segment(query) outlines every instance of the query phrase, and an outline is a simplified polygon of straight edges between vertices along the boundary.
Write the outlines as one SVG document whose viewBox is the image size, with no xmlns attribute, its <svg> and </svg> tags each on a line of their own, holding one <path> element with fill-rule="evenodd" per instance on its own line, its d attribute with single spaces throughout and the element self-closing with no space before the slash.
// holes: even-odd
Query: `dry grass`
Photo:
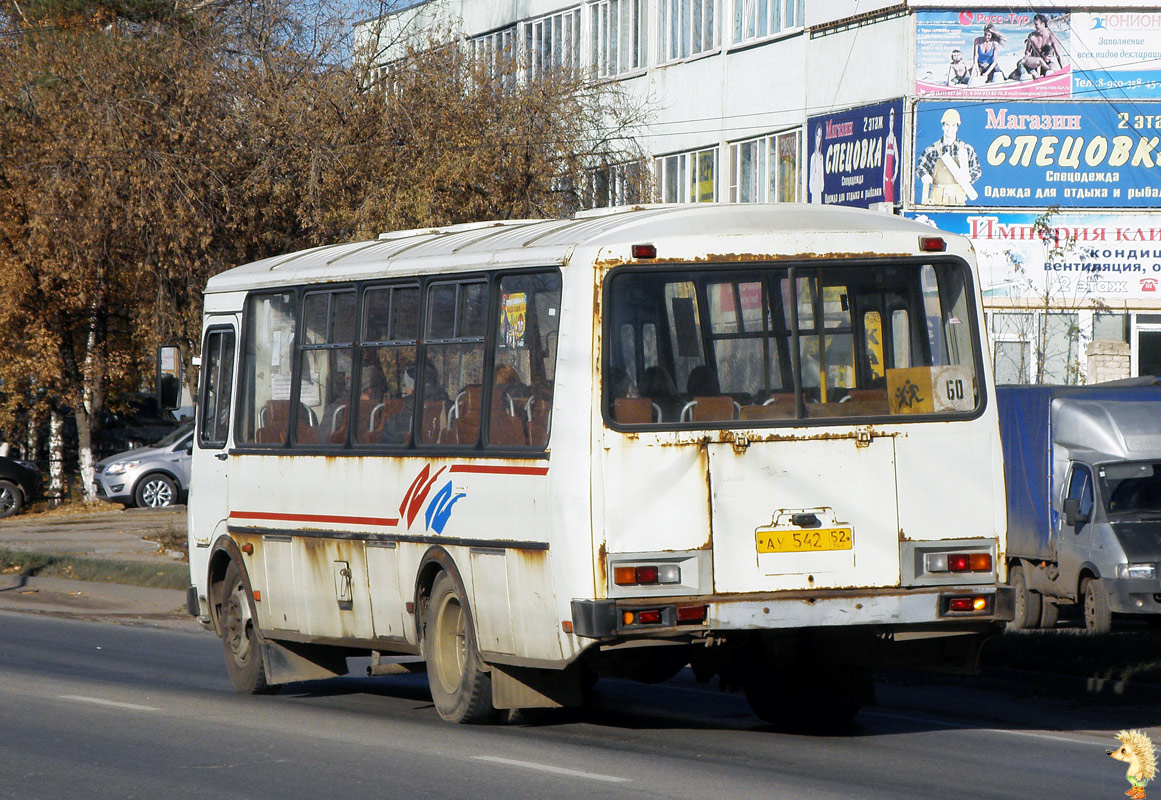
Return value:
<svg viewBox="0 0 1161 800">
<path fill-rule="evenodd" d="M 183 563 L 151 562 L 129 562 L 82 558 L 69 555 L 46 553 L 30 553 L 0 548 L 0 573 L 44 577 L 53 577 L 171 589 L 185 589 L 189 584 L 188 567 Z"/>
<path fill-rule="evenodd" d="M 74 501 L 66 501 L 54 507 L 51 506 L 49 501 L 38 501 L 23 509 L 20 516 L 31 515 L 50 518 L 85 515 L 123 510 L 124 506 L 99 500 L 94 502 Z"/>
</svg>

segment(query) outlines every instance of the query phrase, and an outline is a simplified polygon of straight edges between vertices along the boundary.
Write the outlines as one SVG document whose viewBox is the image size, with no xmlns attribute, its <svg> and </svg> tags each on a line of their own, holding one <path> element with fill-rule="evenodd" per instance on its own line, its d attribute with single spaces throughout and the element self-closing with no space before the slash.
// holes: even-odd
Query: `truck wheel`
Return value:
<svg viewBox="0 0 1161 800">
<path fill-rule="evenodd" d="M 1047 598 L 1043 598 L 1042 603 L 1041 618 L 1040 616 L 1039 627 L 1043 629 L 1054 629 L 1059 617 L 1059 607 L 1056 602 Z"/>
<path fill-rule="evenodd" d="M 1097 578 L 1091 578 L 1086 581 L 1084 589 L 1084 597 L 1083 606 L 1085 626 L 1088 633 L 1093 634 L 1107 633 L 1111 628 L 1112 615 L 1109 604 L 1107 591 L 1102 581 Z"/>
<path fill-rule="evenodd" d="M 422 651 L 427 664 L 427 675 L 433 702 L 441 718 L 448 721 L 469 724 L 491 722 L 496 714 L 491 701 L 491 676 L 482 670 L 467 608 L 447 572 L 441 572 L 433 584 L 430 599 L 424 613 Z"/>
<path fill-rule="evenodd" d="M 1010 584 L 1014 590 L 1014 616 L 1012 621 L 1008 623 L 1008 627 L 1014 630 L 1024 630 L 1033 629 L 1039 626 L 1042 613 L 1042 596 L 1038 593 L 1029 590 L 1023 568 L 1017 564 L 1011 568 L 1009 578 Z"/>
</svg>

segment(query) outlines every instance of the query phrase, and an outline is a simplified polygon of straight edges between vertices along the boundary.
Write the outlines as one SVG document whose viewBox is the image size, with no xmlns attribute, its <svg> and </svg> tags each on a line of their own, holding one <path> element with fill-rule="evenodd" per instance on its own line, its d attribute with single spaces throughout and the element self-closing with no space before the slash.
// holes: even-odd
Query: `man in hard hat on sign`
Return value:
<svg viewBox="0 0 1161 800">
<path fill-rule="evenodd" d="M 981 175 L 981 170 L 976 152 L 972 146 L 958 139 L 957 135 L 961 120 L 959 112 L 953 108 L 945 111 L 941 119 L 943 136 L 925 149 L 920 157 L 916 170 L 922 184 L 921 204 L 944 205 L 964 205 L 968 200 L 975 201 L 979 195 L 972 185 Z"/>
</svg>

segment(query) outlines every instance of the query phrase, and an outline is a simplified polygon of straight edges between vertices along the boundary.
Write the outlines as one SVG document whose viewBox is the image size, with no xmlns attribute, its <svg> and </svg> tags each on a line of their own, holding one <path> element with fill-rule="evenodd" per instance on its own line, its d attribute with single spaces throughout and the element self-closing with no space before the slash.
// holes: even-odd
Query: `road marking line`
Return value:
<svg viewBox="0 0 1161 800">
<path fill-rule="evenodd" d="M 99 705 L 138 711 L 161 711 L 161 709 L 156 707 L 127 703 L 107 700 L 99 698 L 70 695 L 60 695 L 61 699 L 71 700 Z"/>
<path fill-rule="evenodd" d="M 917 722 L 985 733 L 996 733 L 1065 742 L 1073 744 L 1100 744 L 1106 740 L 1085 739 L 1035 732 L 1010 729 L 987 728 L 976 725 L 958 723 L 944 719 L 929 717 L 924 717 L 880 711 L 867 711 L 861 712 L 867 715 Z"/>
<path fill-rule="evenodd" d="M 472 760 L 484 761 L 555 774 L 614 783 L 630 782 L 630 779 L 587 772 L 523 761 L 490 756 L 473 756 Z"/>
</svg>

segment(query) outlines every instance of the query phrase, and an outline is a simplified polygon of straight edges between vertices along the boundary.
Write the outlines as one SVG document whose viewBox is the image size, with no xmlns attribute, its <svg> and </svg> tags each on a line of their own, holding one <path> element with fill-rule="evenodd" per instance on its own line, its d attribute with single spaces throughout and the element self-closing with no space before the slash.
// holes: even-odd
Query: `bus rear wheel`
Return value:
<svg viewBox="0 0 1161 800">
<path fill-rule="evenodd" d="M 441 572 L 434 582 L 423 620 L 423 654 L 427 664 L 427 674 L 433 702 L 441 718 L 452 722 L 474 724 L 490 722 L 496 715 L 491 696 L 491 676 L 482 670 L 468 609 L 447 572 Z"/>
<path fill-rule="evenodd" d="M 227 670 L 234 688 L 240 693 L 259 694 L 275 693 L 279 688 L 267 683 L 260 645 L 248 595 L 241 572 L 236 563 L 231 562 L 226 570 L 220 597 L 220 615 L 219 622 L 225 651 Z"/>
</svg>

